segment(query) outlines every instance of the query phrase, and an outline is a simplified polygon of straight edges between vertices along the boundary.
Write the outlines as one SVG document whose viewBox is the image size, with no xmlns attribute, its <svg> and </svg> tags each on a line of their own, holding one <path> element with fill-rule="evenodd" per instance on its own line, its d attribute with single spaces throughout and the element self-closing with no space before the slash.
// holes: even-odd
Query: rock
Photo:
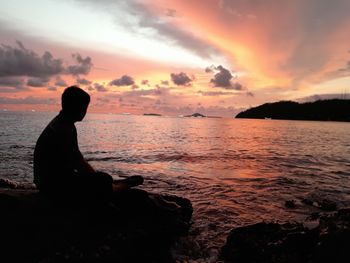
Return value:
<svg viewBox="0 0 350 263">
<path fill-rule="evenodd" d="M 17 184 L 15 182 L 5 179 L 0 178 L 0 188 L 9 188 L 13 189 L 17 188 Z"/>
<path fill-rule="evenodd" d="M 320 262 L 348 262 L 350 255 L 350 209 L 343 209 L 335 213 L 326 215 L 320 215 L 318 227 L 309 230 L 300 223 L 287 223 L 283 224 L 275 223 L 268 223 L 264 222 L 237 228 L 232 230 L 227 239 L 226 244 L 222 247 L 221 254 L 221 258 L 226 262 L 234 262 L 238 263 L 243 262 L 275 263 L 309 262 L 307 263 Z"/>
<path fill-rule="evenodd" d="M 285 203 L 285 207 L 292 209 L 296 207 L 296 201 L 294 200 L 286 200 Z"/>
<path fill-rule="evenodd" d="M 36 190 L 8 189 L 0 189 L 0 208 L 2 212 L 0 218 L 1 235 L 0 240 L 1 262 L 127 262 L 173 262 L 169 248 L 179 236 L 186 234 L 190 226 L 190 221 L 192 213 L 192 203 L 187 199 L 175 196 L 162 196 L 165 200 L 174 202 L 182 208 L 176 211 L 169 211 L 158 209 L 151 211 L 132 211 L 133 206 L 127 211 L 120 207 L 110 204 L 104 204 L 84 206 L 76 203 L 68 204 L 55 203 L 44 198 Z"/>
<path fill-rule="evenodd" d="M 329 199 L 323 198 L 318 197 L 320 196 L 314 195 L 310 195 L 312 196 L 302 199 L 302 201 L 304 204 L 312 206 L 324 211 L 336 211 L 338 208 L 337 203 Z"/>
</svg>

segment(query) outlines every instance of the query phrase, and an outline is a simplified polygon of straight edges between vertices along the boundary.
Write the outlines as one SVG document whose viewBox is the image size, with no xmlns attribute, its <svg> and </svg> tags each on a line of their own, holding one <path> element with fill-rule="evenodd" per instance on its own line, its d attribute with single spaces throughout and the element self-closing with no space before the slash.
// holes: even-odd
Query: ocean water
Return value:
<svg viewBox="0 0 350 263">
<path fill-rule="evenodd" d="M 88 114 L 85 120 L 77 125 L 80 148 L 84 156 L 96 169 L 108 172 L 116 178 L 125 176 L 140 175 L 145 177 L 144 189 L 154 192 L 180 195 L 190 199 L 194 207 L 193 223 L 189 236 L 182 238 L 174 247 L 174 254 L 179 261 L 194 260 L 198 262 L 216 262 L 220 247 L 224 244 L 228 233 L 232 228 L 265 220 L 285 221 L 305 219 L 310 213 L 318 210 L 301 202 L 303 198 L 325 198 L 334 202 L 340 207 L 350 206 L 350 123 L 329 122 L 226 119 L 180 118 L 145 116 Z M 31 184 L 33 179 L 32 170 L 32 160 L 35 143 L 42 130 L 56 114 L 52 113 L 26 112 L 0 112 L 1 129 L 0 134 L 0 177 L 25 184 Z M 295 209 L 286 209 L 284 202 L 293 199 L 298 203 Z"/>
</svg>

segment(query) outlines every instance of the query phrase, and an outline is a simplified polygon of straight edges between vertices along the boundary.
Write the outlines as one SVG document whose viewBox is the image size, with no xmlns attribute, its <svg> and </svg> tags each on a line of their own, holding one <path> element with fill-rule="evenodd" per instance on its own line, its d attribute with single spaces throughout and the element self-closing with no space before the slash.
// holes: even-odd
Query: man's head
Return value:
<svg viewBox="0 0 350 263">
<path fill-rule="evenodd" d="M 62 112 L 66 115 L 70 117 L 74 122 L 76 121 L 80 121 L 84 118 L 90 101 L 90 97 L 88 93 L 76 86 L 70 86 L 64 90 L 61 100 L 62 108 Z"/>
</svg>

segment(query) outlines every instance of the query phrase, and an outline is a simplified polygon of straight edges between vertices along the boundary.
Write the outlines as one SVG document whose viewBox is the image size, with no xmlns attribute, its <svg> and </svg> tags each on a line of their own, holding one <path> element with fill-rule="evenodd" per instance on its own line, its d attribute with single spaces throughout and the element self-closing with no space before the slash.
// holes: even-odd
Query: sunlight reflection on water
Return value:
<svg viewBox="0 0 350 263">
<path fill-rule="evenodd" d="M 313 210 L 309 207 L 300 203 L 295 210 L 284 209 L 284 201 L 292 199 L 300 200 L 309 194 L 316 194 L 334 200 L 340 206 L 350 205 L 350 184 L 349 180 L 350 160 L 350 123 L 261 120 L 169 118 L 144 116 L 101 115 L 91 114 L 82 122 L 77 124 L 80 148 L 84 155 L 96 168 L 111 173 L 114 177 L 140 174 L 146 178 L 143 188 L 149 191 L 181 195 L 192 200 L 194 207 L 194 222 L 190 235 L 175 247 L 175 252 L 180 259 L 212 258 L 224 242 L 228 231 L 234 227 L 263 220 L 295 220 L 303 218 Z M 51 113 L 26 113 L 2 112 L 0 116 L 2 125 L 0 154 L 1 158 L 0 175 L 11 180 L 28 183 L 32 181 L 32 154 L 36 140 L 41 131 L 55 114 Z"/>
</svg>

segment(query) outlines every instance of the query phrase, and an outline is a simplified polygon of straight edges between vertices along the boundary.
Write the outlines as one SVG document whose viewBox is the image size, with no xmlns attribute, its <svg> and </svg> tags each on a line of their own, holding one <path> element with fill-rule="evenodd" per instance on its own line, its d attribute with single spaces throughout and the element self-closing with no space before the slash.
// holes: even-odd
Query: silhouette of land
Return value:
<svg viewBox="0 0 350 263">
<path fill-rule="evenodd" d="M 207 116 L 204 115 L 199 113 L 195 113 L 190 115 L 185 115 L 185 117 L 190 117 L 203 118 Z"/>
<path fill-rule="evenodd" d="M 272 103 L 268 103 L 255 107 L 251 108 L 236 115 L 236 118 L 243 118 L 262 119 L 266 118 L 286 120 L 304 120 L 327 121 L 350 121 L 350 100 L 340 99 L 333 99 L 329 100 L 319 100 L 314 102 L 302 103 L 295 102 L 291 101 L 283 101 Z"/>
<path fill-rule="evenodd" d="M 142 115 L 147 116 L 163 116 L 161 114 L 155 113 L 145 113 Z"/>
</svg>

